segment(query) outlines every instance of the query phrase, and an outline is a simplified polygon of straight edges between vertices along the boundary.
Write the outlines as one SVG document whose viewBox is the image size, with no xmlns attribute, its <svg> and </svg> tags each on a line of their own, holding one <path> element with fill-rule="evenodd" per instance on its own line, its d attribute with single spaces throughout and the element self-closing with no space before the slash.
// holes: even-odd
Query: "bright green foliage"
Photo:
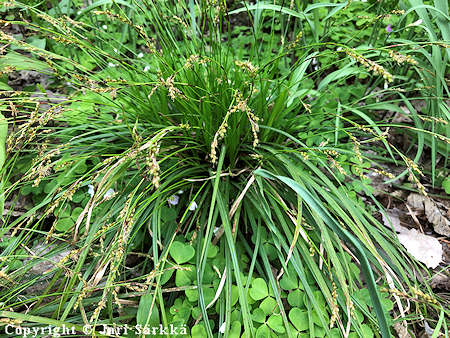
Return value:
<svg viewBox="0 0 450 338">
<path fill-rule="evenodd" d="M 450 195 L 450 176 L 448 176 L 448 177 L 444 179 L 442 183 L 442 187 L 445 191 L 446 193 Z"/>
<path fill-rule="evenodd" d="M 169 251 L 171 256 L 175 261 L 178 264 L 182 264 L 187 262 L 193 258 L 195 254 L 195 249 L 187 244 L 184 244 L 180 242 L 176 241 L 174 242 L 173 242 Z"/>
<path fill-rule="evenodd" d="M 136 317 L 136 323 L 145 327 L 146 325 L 153 326 L 158 326 L 160 322 L 160 317 L 158 308 L 153 302 L 153 297 L 149 294 L 148 294 L 141 296 L 138 311 Z"/>
<path fill-rule="evenodd" d="M 258 279 L 253 280 L 252 285 L 249 291 L 250 292 L 250 296 L 255 300 L 260 300 L 266 298 L 268 295 L 268 290 L 266 282 L 261 278 L 256 278 Z"/>
</svg>

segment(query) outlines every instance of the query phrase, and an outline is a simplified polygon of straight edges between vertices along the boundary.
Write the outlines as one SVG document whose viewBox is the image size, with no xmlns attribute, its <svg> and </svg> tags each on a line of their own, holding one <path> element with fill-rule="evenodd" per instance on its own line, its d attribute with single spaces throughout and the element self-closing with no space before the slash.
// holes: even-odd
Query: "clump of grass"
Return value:
<svg viewBox="0 0 450 338">
<path fill-rule="evenodd" d="M 33 204 L 21 217 L 6 216 L 0 232 L 7 237 L 1 256 L 2 280 L 13 281 L 12 287 L 0 290 L 1 316 L 48 323 L 44 318 L 57 318 L 58 323 L 105 323 L 118 316 L 120 323 L 190 323 L 202 334 L 211 336 L 223 326 L 228 333 L 236 321 L 245 336 L 268 332 L 296 334 L 296 318 L 306 312 L 310 330 L 329 335 L 379 331 L 385 338 L 391 334 L 392 314 L 379 287 L 404 293 L 391 293 L 401 320 L 405 320 L 405 303 L 420 283 L 411 269 L 417 269 L 390 231 L 375 219 L 361 197 L 354 193 L 355 186 L 373 201 L 367 173 L 373 169 L 393 179 L 366 150 L 373 144 L 381 155 L 405 163 L 413 181 L 421 188 L 419 166 L 388 141 L 386 125 L 372 112 L 383 107 L 366 88 L 393 79 L 398 87 L 409 81 L 388 70 L 390 58 L 383 57 L 384 48 L 354 49 L 342 44 L 317 41 L 321 35 L 316 31 L 310 40 L 302 30 L 302 12 L 276 5 L 259 4 L 228 13 L 225 4 L 198 4 L 167 1 L 128 2 L 126 6 L 87 7 L 76 20 L 50 15 L 17 2 L 15 6 L 40 22 L 13 21 L 54 41 L 45 51 L 4 33 L 1 39 L 35 56 L 59 83 L 68 83 L 62 100 L 42 108 L 39 98 L 16 92 L 1 109 L 10 115 L 18 106 L 25 122 L 14 125 L 8 144 L 8 161 L 3 173 L 9 183 L 4 194 L 10 201 L 31 193 Z M 249 16 L 254 28 L 247 50 L 234 50 L 229 19 L 241 13 Z M 30 278 L 28 272 L 43 259 L 49 262 L 47 287 L 41 294 L 23 298 L 19 296 L 39 280 L 39 276 Z M 279 310 L 266 321 L 255 321 L 256 304 L 261 308 L 265 300 Z M 295 27 L 292 34 L 278 32 L 273 10 L 286 14 L 282 28 Z M 33 251 L 37 244 L 47 246 L 47 251 L 26 262 L 24 250 Z M 350 78 L 358 94 L 341 96 L 340 86 Z M 329 54 L 333 61 L 314 70 L 312 61 Z M 286 305 L 286 297 L 298 291 L 305 295 L 300 302 Z M 195 314 L 180 317 L 180 309 L 196 304 Z M 177 303 L 175 294 L 186 290 L 189 300 Z M 124 307 L 139 299 L 139 311 L 129 312 Z M 364 304 L 358 296 L 365 287 L 369 291 Z M 270 28 L 269 37 L 256 28 L 266 25 Z M 438 301 L 429 301 L 426 306 L 442 309 Z M 224 260 L 212 263 L 216 249 Z M 414 304 L 418 313 L 425 313 L 428 307 Z M 116 40 L 118 31 L 129 34 Z M 369 68 L 357 67 L 353 58 Z M 409 102 L 402 93 L 397 97 Z M 51 259 L 62 252 L 63 258 Z M 398 63 L 398 54 L 390 55 Z"/>
</svg>

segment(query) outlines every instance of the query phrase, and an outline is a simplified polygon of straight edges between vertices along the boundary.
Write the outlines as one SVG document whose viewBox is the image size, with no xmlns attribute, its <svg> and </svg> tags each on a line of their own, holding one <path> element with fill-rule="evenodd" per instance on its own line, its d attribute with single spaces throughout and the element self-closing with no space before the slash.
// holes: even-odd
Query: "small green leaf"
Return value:
<svg viewBox="0 0 450 338">
<path fill-rule="evenodd" d="M 138 309 L 136 318 L 137 324 L 144 326 L 155 326 L 159 325 L 160 321 L 159 311 L 156 302 L 154 304 L 153 301 L 154 295 L 150 294 L 146 294 L 141 296 Z M 153 302 L 153 307 L 151 306 Z"/>
<path fill-rule="evenodd" d="M 336 328 L 331 329 L 329 332 L 329 337 L 332 338 L 341 338 L 341 330 L 340 332 L 339 328 L 334 327 Z"/>
<path fill-rule="evenodd" d="M 281 315 L 277 314 L 273 314 L 275 315 L 270 316 L 267 321 L 267 325 L 273 330 L 278 333 L 284 333 L 285 331 L 284 324 L 283 326 L 283 321 Z"/>
<path fill-rule="evenodd" d="M 71 218 L 68 217 L 64 218 L 59 218 L 55 226 L 55 229 L 60 232 L 64 232 L 70 229 L 75 223 Z"/>
<path fill-rule="evenodd" d="M 275 299 L 271 297 L 266 297 L 261 303 L 259 307 L 260 308 L 263 310 L 266 315 L 269 315 L 275 312 L 279 313 L 279 310 L 278 305 Z"/>
<path fill-rule="evenodd" d="M 315 337 L 325 337 L 326 332 L 324 328 L 317 326 L 314 325 L 314 333 Z M 364 335 L 363 337 L 365 338 Z"/>
<path fill-rule="evenodd" d="M 268 242 L 267 242 L 263 244 L 264 248 L 265 249 L 270 261 L 274 261 L 274 260 L 278 259 L 277 250 L 273 245 Z"/>
<path fill-rule="evenodd" d="M 384 310 L 387 312 L 391 311 L 393 308 L 394 304 L 390 299 L 384 298 L 382 298 L 380 299 Z"/>
<path fill-rule="evenodd" d="M 231 306 L 234 306 L 237 302 L 239 298 L 239 291 L 237 286 L 236 285 L 232 285 L 231 288 Z"/>
<path fill-rule="evenodd" d="M 190 268 L 190 270 L 182 270 L 178 269 L 176 272 L 175 281 L 176 286 L 178 286 L 178 287 L 191 285 L 195 279 L 195 267 L 191 265 L 184 265 L 183 268 Z"/>
<path fill-rule="evenodd" d="M 366 305 L 370 305 L 371 303 L 370 295 L 368 290 L 366 289 L 359 289 L 354 292 L 354 297 L 362 304 Z"/>
<path fill-rule="evenodd" d="M 359 310 L 355 309 L 354 312 L 354 317 L 355 317 L 357 322 L 360 323 L 362 323 L 364 320 L 365 319 L 363 314 Z"/>
<path fill-rule="evenodd" d="M 199 325 L 194 325 L 191 330 L 191 334 L 192 338 L 202 338 L 207 337 L 207 333 L 205 328 L 203 324 L 197 324 Z"/>
<path fill-rule="evenodd" d="M 178 264 L 182 264 L 187 262 L 192 258 L 194 257 L 195 253 L 195 249 L 191 246 L 187 244 L 182 243 L 178 241 L 174 241 L 171 246 L 169 252 L 171 256 L 175 261 Z"/>
<path fill-rule="evenodd" d="M 86 172 L 88 168 L 85 160 L 81 160 L 83 161 L 80 161 L 73 166 L 74 170 L 74 172 L 78 174 L 82 174 Z"/>
<path fill-rule="evenodd" d="M 216 256 L 218 252 L 218 247 L 215 245 L 210 245 L 208 249 L 207 256 L 207 258 L 212 258 L 216 257 Z"/>
<path fill-rule="evenodd" d="M 280 287 L 285 290 L 292 290 L 297 288 L 298 286 L 298 282 L 296 277 L 292 274 L 289 276 L 285 273 L 281 279 L 280 282 Z"/>
<path fill-rule="evenodd" d="M 186 292 L 185 293 L 187 298 L 190 302 L 195 302 L 197 301 L 199 297 L 198 290 L 196 289 L 188 289 L 184 291 Z"/>
<path fill-rule="evenodd" d="M 57 181 L 50 181 L 49 183 L 45 184 L 44 191 L 47 194 L 49 194 L 53 189 L 57 187 L 58 183 Z"/>
<path fill-rule="evenodd" d="M 168 269 L 163 272 L 160 280 L 160 284 L 163 285 L 169 281 L 173 274 L 174 270 L 175 269 Z"/>
<path fill-rule="evenodd" d="M 88 193 L 81 190 L 77 190 L 74 194 L 72 198 L 72 201 L 75 203 L 79 203 L 85 198 L 87 194 Z"/>
<path fill-rule="evenodd" d="M 165 206 L 160 209 L 161 218 L 161 222 L 164 223 L 166 223 L 175 222 L 175 221 L 177 217 L 177 213 L 175 209 L 174 208 L 170 208 L 166 206 Z"/>
<path fill-rule="evenodd" d="M 208 304 L 213 300 L 216 292 L 214 288 L 212 287 L 203 287 L 203 294 L 205 303 Z"/>
<path fill-rule="evenodd" d="M 74 177 L 74 173 L 68 170 L 59 175 L 56 179 L 56 181 L 59 183 L 57 184 L 63 185 L 72 184 L 75 178 Z"/>
<path fill-rule="evenodd" d="M 266 318 L 266 314 L 264 312 L 261 308 L 257 308 L 253 311 L 252 316 L 253 321 L 260 323 L 264 323 Z"/>
<path fill-rule="evenodd" d="M 312 319 L 314 323 L 315 324 L 320 327 L 323 327 L 323 325 L 319 317 L 319 314 L 315 311 L 313 309 L 312 314 Z M 325 322 L 328 326 L 329 320 L 329 316 L 327 316 L 327 313 L 324 306 L 323 309 L 320 305 L 320 313 L 325 321 Z"/>
<path fill-rule="evenodd" d="M 294 337 L 300 337 L 300 332 L 290 323 L 289 322 L 288 331 L 289 333 L 290 331 L 291 336 Z M 309 335 L 308 336 L 309 338 Z"/>
<path fill-rule="evenodd" d="M 66 204 L 61 206 L 54 212 L 55 216 L 62 218 L 69 218 L 71 215 L 71 209 L 70 205 Z"/>
<path fill-rule="evenodd" d="M 192 318 L 196 319 L 202 315 L 202 311 L 201 311 L 200 307 L 197 306 L 197 307 L 192 308 Z"/>
<path fill-rule="evenodd" d="M 450 195 L 450 176 L 448 176 L 443 180 L 442 185 L 442 187 L 446 193 Z"/>
<path fill-rule="evenodd" d="M 321 291 L 317 290 L 313 292 L 314 297 L 319 306 L 323 308 L 325 311 L 326 302 L 325 298 L 322 293 Z"/>
<path fill-rule="evenodd" d="M 363 334 L 361 335 L 365 338 L 373 338 L 374 336 L 374 334 L 370 327 L 366 324 L 362 324 L 364 325 L 361 325 L 361 329 Z"/>
<path fill-rule="evenodd" d="M 240 338 L 241 328 L 241 323 L 238 321 L 233 321 L 231 325 L 231 327 L 228 336 L 230 338 Z"/>
<path fill-rule="evenodd" d="M 25 196 L 31 193 L 32 191 L 32 186 L 30 185 L 23 185 L 25 186 L 21 187 L 20 192 L 21 195 Z"/>
<path fill-rule="evenodd" d="M 183 301 L 179 298 L 177 298 L 174 303 L 174 305 L 170 308 L 169 312 L 173 315 L 174 315 L 174 321 L 179 322 L 185 323 L 189 318 L 191 314 L 192 307 L 193 306 L 189 304 L 187 300 Z"/>
<path fill-rule="evenodd" d="M 14 260 L 9 264 L 9 268 L 14 271 L 15 270 L 16 270 L 20 269 L 23 265 L 22 261 L 21 261 L 17 259 Z"/>
<path fill-rule="evenodd" d="M 268 290 L 267 285 L 264 279 L 260 278 L 256 278 L 252 283 L 252 286 L 249 291 L 251 297 L 255 300 L 260 300 L 268 296 Z"/>
<path fill-rule="evenodd" d="M 289 319 L 290 319 L 292 323 L 298 331 L 303 331 L 308 329 L 309 328 L 309 324 L 308 315 L 307 311 L 299 309 L 300 308 L 294 308 L 290 310 L 289 315 Z"/>
<path fill-rule="evenodd" d="M 254 304 L 256 301 L 251 297 L 249 293 L 246 294 L 247 303 L 250 305 Z"/>
<path fill-rule="evenodd" d="M 300 291 L 302 290 L 296 289 L 298 290 L 291 291 L 288 295 L 287 300 L 288 298 L 288 302 L 292 307 L 296 307 L 300 308 L 304 307 L 304 292 Z"/>
<path fill-rule="evenodd" d="M 223 270 L 225 266 L 225 259 L 223 255 L 217 255 L 212 261 L 212 262 L 211 266 L 215 266 L 220 270 L 218 271 L 223 271 Z"/>
<path fill-rule="evenodd" d="M 72 220 L 76 221 L 81 213 L 82 213 L 83 209 L 84 208 L 78 207 L 77 207 L 72 210 L 71 215 Z"/>
<path fill-rule="evenodd" d="M 239 321 L 241 317 L 241 311 L 238 309 L 234 309 L 231 314 L 231 321 Z"/>
<path fill-rule="evenodd" d="M 31 45 L 40 49 L 45 49 L 46 44 L 46 40 L 44 39 L 39 39 L 38 37 L 34 36 L 27 38 L 26 41 L 28 43 Z"/>
<path fill-rule="evenodd" d="M 256 334 L 256 338 L 271 338 L 270 331 L 269 327 L 265 324 L 263 324 L 257 329 Z"/>
<path fill-rule="evenodd" d="M 212 264 L 207 264 L 205 267 L 203 278 L 203 283 L 206 284 L 210 284 L 217 280 L 217 273 L 216 273 L 211 265 Z"/>
</svg>

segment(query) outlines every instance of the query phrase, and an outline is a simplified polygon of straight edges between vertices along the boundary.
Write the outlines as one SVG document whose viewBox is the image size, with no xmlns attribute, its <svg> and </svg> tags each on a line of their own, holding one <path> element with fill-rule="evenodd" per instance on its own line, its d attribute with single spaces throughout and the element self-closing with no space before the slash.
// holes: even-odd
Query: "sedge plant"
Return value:
<svg viewBox="0 0 450 338">
<path fill-rule="evenodd" d="M 26 196 L 32 202 L 21 215 L 5 214 L 1 227 L 2 245 L 0 260 L 0 316 L 10 320 L 54 325 L 122 323 L 167 326 L 174 323 L 191 327 L 191 336 L 296 336 L 307 332 L 312 336 L 391 336 L 394 327 L 393 305 L 401 325 L 420 317 L 441 314 L 440 327 L 445 327 L 443 308 L 430 291 L 416 276 L 421 273 L 418 264 L 408 256 L 395 237 L 372 213 L 381 207 L 372 194 L 367 173 L 372 170 L 391 179 L 396 177 L 384 170 L 382 159 L 404 164 L 414 184 L 424 193 L 419 166 L 389 140 L 386 122 L 378 120 L 374 112 L 408 99 L 402 92 L 380 104 L 375 93 L 365 90 L 379 82 L 400 86 L 405 77 L 397 78 L 385 47 L 357 48 L 328 40 L 318 29 L 320 10 L 325 10 L 327 21 L 349 5 L 321 4 L 305 7 L 301 2 L 290 8 L 261 2 L 229 9 L 225 1 L 144 1 L 104 1 L 84 8 L 48 13 L 41 8 L 16 2 L 9 4 L 12 11 L 34 18 L 32 22 L 17 19 L 10 21 L 49 41 L 45 50 L 4 32 L 0 39 L 16 49 L 7 52 L 9 66 L 23 67 L 24 54 L 53 79 L 56 97 L 10 90 L 1 100 L 3 114 L 9 117 L 10 133 L 4 170 L 5 196 L 12 206 Z M 438 138 L 437 130 L 426 131 L 421 124 L 413 130 Z M 241 18 L 247 35 L 235 30 L 235 18 Z M 41 282 L 45 276 L 45 288 L 34 294 L 28 290 Z M 353 93 L 342 92 L 351 81 Z M 408 300 L 416 312 L 405 310 Z M 377 148 L 378 157 L 365 151 Z M 363 198 L 376 206 L 369 209 Z M 329 63 L 317 63 L 325 56 Z M 440 134 L 440 142 L 449 140 Z"/>
</svg>

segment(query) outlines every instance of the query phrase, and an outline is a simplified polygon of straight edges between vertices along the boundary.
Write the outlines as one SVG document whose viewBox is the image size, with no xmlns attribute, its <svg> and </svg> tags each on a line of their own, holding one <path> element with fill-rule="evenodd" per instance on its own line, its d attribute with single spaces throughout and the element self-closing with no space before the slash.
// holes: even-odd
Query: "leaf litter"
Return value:
<svg viewBox="0 0 450 338">
<path fill-rule="evenodd" d="M 411 255 L 419 261 L 425 264 L 429 268 L 437 268 L 442 261 L 443 251 L 442 244 L 435 237 L 423 234 L 415 229 L 409 229 L 401 225 L 398 210 L 392 209 L 386 211 L 386 214 L 383 214 L 383 221 L 386 226 L 393 229 L 397 233 L 399 241 Z"/>
<path fill-rule="evenodd" d="M 411 193 L 407 198 L 407 202 L 410 206 L 418 211 L 424 212 L 427 219 L 433 226 L 434 231 L 439 234 L 445 236 L 450 237 L 450 220 L 444 216 L 444 212 L 442 211 L 445 207 L 443 204 L 433 201 L 430 197 L 424 196 L 415 193 Z"/>
</svg>

